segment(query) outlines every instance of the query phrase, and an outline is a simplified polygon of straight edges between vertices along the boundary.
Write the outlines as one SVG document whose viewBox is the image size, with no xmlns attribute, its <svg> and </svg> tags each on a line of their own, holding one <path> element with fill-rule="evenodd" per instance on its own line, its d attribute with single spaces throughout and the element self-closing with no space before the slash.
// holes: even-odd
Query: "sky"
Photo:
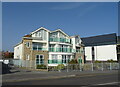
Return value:
<svg viewBox="0 0 120 87">
<path fill-rule="evenodd" d="M 40 27 L 45 27 L 45 28 L 50 30 L 61 29 L 66 33 L 71 36 L 74 35 L 80 35 L 81 39 L 83 37 L 87 37 L 105 34 L 116 33 L 118 32 L 118 3 L 116 2 L 3 2 L 2 5 L 2 50 L 7 51 L 13 51 L 14 46 L 21 41 L 22 37 L 26 34 L 28 34 L 33 31 L 39 28 Z"/>
</svg>

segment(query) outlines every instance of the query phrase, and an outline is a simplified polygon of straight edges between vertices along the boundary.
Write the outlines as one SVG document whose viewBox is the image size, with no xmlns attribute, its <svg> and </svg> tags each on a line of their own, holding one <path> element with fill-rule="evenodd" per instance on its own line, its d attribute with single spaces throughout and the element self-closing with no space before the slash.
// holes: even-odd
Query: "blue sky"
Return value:
<svg viewBox="0 0 120 87">
<path fill-rule="evenodd" d="M 50 30 L 54 30 L 59 28 L 69 35 L 80 35 L 80 37 L 86 37 L 104 34 L 115 33 L 119 32 L 118 31 L 118 7 L 117 2 L 74 2 L 76 3 L 70 2 L 36 2 L 38 3 L 30 2 L 13 2 L 9 3 L 7 2 L 3 2 L 2 5 L 2 26 L 3 50 L 6 50 L 13 51 L 13 46 L 20 42 L 23 35 L 28 34 L 33 31 L 42 26 Z"/>
</svg>

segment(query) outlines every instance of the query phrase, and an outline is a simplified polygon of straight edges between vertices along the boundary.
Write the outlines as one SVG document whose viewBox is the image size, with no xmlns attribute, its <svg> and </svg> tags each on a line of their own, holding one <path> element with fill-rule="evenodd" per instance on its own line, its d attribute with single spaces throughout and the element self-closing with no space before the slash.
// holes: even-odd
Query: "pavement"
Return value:
<svg viewBox="0 0 120 87">
<path fill-rule="evenodd" d="M 102 75 L 109 74 L 118 73 L 118 70 L 113 70 L 99 71 L 67 71 L 69 72 L 65 71 L 60 72 L 56 71 L 49 71 L 51 72 L 43 71 L 34 71 L 23 69 L 18 68 L 11 70 L 11 73 L 7 74 L 3 74 L 2 77 L 2 81 L 3 83 L 6 82 L 4 83 L 9 82 L 17 82 L 21 81 L 36 80 L 43 80 L 50 79 L 65 78 L 74 77 L 78 76 L 82 77 L 83 76 L 98 75 Z"/>
</svg>

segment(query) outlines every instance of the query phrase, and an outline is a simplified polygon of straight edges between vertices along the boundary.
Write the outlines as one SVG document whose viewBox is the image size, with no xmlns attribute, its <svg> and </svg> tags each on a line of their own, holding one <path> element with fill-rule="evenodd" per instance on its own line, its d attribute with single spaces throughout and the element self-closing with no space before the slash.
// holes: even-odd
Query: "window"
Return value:
<svg viewBox="0 0 120 87">
<path fill-rule="evenodd" d="M 72 55 L 69 55 L 67 57 L 69 63 L 71 56 Z"/>
<path fill-rule="evenodd" d="M 79 56 L 78 61 L 80 63 L 82 63 L 82 58 L 83 57 Z"/>
<path fill-rule="evenodd" d="M 66 55 L 62 55 L 62 63 L 67 63 L 67 60 Z"/>
<path fill-rule="evenodd" d="M 29 55 L 26 55 L 26 60 L 29 60 L 30 59 Z"/>
<path fill-rule="evenodd" d="M 57 55 L 52 55 L 52 63 L 57 63 Z"/>
<path fill-rule="evenodd" d="M 95 59 L 94 48 L 93 46 L 92 48 L 92 61 L 96 60 Z"/>
<path fill-rule="evenodd" d="M 41 32 L 39 32 L 39 37 L 41 37 Z"/>
<path fill-rule="evenodd" d="M 42 55 L 36 55 L 36 63 L 37 65 L 44 64 L 44 56 Z"/>
<path fill-rule="evenodd" d="M 34 41 L 33 46 L 33 50 L 43 50 L 43 44 L 41 43 L 35 43 Z"/>
<path fill-rule="evenodd" d="M 26 47 L 29 48 L 30 46 L 30 42 L 26 42 Z"/>
</svg>

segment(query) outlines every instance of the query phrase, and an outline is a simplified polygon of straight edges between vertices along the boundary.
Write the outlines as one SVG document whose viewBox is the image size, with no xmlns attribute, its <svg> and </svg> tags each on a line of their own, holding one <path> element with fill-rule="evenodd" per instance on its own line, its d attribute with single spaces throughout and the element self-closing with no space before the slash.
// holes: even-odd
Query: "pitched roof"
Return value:
<svg viewBox="0 0 120 87">
<path fill-rule="evenodd" d="M 51 32 L 49 30 L 43 27 L 41 27 L 36 30 L 30 33 L 31 34 L 35 33 L 40 30 L 43 29 L 49 32 Z"/>
<path fill-rule="evenodd" d="M 107 34 L 95 36 L 83 38 L 81 38 L 83 42 L 84 45 L 87 46 L 91 46 L 104 45 L 116 44 L 116 33 L 111 33 L 113 34 Z"/>
<path fill-rule="evenodd" d="M 69 35 L 68 35 L 63 31 L 60 29 L 58 29 L 54 31 L 51 31 L 51 33 L 59 31 L 65 35 L 69 37 Z"/>
</svg>

